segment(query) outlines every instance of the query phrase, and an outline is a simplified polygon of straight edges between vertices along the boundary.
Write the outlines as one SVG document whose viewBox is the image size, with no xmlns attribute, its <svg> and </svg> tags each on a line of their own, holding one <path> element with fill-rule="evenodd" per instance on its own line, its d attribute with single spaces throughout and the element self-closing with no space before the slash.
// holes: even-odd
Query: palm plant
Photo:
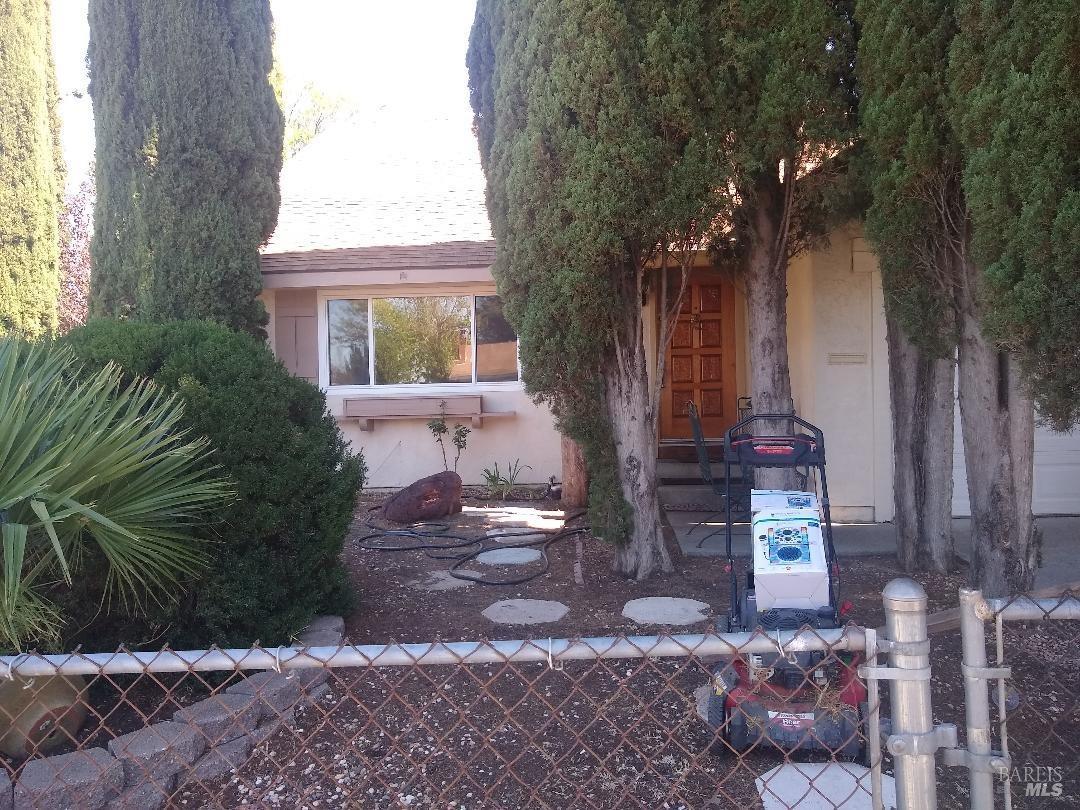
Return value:
<svg viewBox="0 0 1080 810">
<path fill-rule="evenodd" d="M 205 510 L 225 501 L 230 488 L 207 461 L 209 447 L 206 439 L 189 437 L 178 428 L 183 405 L 145 380 L 123 385 L 121 369 L 111 365 L 92 375 L 83 375 L 71 351 L 48 344 L 33 345 L 5 338 L 0 341 L 0 523 L 3 568 L 0 595 L 0 647 L 21 650 L 28 642 L 56 640 L 63 618 L 44 592 L 61 581 L 70 585 L 88 543 L 94 543 L 109 565 L 105 594 L 137 607 L 147 597 L 160 601 L 174 597 L 182 581 L 205 565 L 206 554 L 186 531 Z"/>
</svg>

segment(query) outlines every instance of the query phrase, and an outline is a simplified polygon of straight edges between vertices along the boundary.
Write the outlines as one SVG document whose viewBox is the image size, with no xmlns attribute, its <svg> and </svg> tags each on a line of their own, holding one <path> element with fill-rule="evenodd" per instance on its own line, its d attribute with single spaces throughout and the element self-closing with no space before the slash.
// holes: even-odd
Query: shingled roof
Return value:
<svg viewBox="0 0 1080 810">
<path fill-rule="evenodd" d="M 282 200 L 277 229 L 263 251 L 262 265 L 265 273 L 312 271 L 491 265 L 494 257 L 494 245 L 484 200 L 484 183 L 476 144 L 465 120 L 421 119 L 422 112 L 383 111 L 368 120 L 351 120 L 325 133 L 288 162 L 282 173 Z"/>
<path fill-rule="evenodd" d="M 495 241 L 459 241 L 435 243 L 427 245 L 388 246 L 374 246 L 265 254 L 261 257 L 263 274 L 303 272 L 328 272 L 337 271 L 489 267 L 494 263 Z"/>
</svg>

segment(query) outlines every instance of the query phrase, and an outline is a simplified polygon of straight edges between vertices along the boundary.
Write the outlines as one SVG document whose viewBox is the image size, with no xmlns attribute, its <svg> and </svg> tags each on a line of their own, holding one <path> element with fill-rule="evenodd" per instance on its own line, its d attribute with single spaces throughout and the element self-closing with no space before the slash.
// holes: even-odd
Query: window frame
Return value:
<svg viewBox="0 0 1080 810">
<path fill-rule="evenodd" d="M 524 391 L 524 385 L 521 380 L 520 337 L 518 341 L 517 381 L 477 382 L 476 297 L 498 295 L 493 285 L 471 285 L 411 285 L 407 289 L 395 286 L 375 289 L 370 287 L 348 287 L 319 290 L 317 298 L 319 385 L 325 392 L 350 396 L 387 397 L 414 395 L 451 395 L 455 393 L 469 393 L 507 391 Z M 472 383 L 415 383 L 379 384 L 375 383 L 374 301 L 378 299 L 397 298 L 422 298 L 427 297 L 465 297 L 469 299 L 472 354 Z M 369 381 L 368 385 L 330 385 L 328 301 L 341 299 L 368 300 Z"/>
</svg>

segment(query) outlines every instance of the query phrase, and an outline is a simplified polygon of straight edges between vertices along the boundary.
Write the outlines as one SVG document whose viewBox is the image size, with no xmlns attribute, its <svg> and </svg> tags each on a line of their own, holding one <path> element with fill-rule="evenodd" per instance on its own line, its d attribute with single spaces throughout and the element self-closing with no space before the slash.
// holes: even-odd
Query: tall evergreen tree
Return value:
<svg viewBox="0 0 1080 810">
<path fill-rule="evenodd" d="M 262 287 L 257 248 L 273 233 L 280 199 L 278 179 L 282 157 L 283 120 L 270 80 L 272 65 L 272 20 L 268 0 L 189 0 L 165 3 L 148 0 L 91 0 L 90 93 L 94 103 L 98 151 L 92 304 L 94 311 L 153 320 L 205 318 L 245 331 L 259 332 L 267 317 L 256 297 Z"/>
<path fill-rule="evenodd" d="M 976 257 L 985 268 L 988 332 L 1020 358 L 1040 407 L 1040 414 L 1061 430 L 1080 423 L 1080 14 L 1071 0 L 1025 0 L 985 2 L 958 2 L 958 36 L 954 42 L 950 61 L 956 125 L 965 154 L 964 186 L 971 214 Z"/>
<path fill-rule="evenodd" d="M 620 572 L 642 577 L 665 559 L 655 522 L 656 390 L 668 341 L 667 318 L 683 293 L 667 301 L 666 263 L 684 285 L 690 268 L 683 258 L 709 243 L 744 260 L 750 302 L 752 390 L 757 411 L 788 410 L 791 400 L 786 331 L 786 273 L 789 258 L 824 234 L 834 200 L 836 163 L 823 164 L 853 138 L 851 70 L 854 32 L 847 4 L 820 1 L 710 3 L 705 0 L 616 2 L 480 0 L 468 58 L 475 124 L 488 183 L 488 206 L 499 247 L 495 275 L 522 340 L 522 365 L 529 389 L 552 404 L 564 430 L 583 444 L 589 469 L 593 523 L 608 537 L 625 541 L 615 563 Z M 642 299 L 649 285 L 661 292 L 660 354 L 651 385 L 642 345 Z"/>
<path fill-rule="evenodd" d="M 942 128 L 947 115 L 943 68 L 956 27 L 949 5 L 930 2 L 883 2 L 864 0 L 856 6 L 861 27 L 859 50 L 860 111 L 866 172 L 873 198 L 866 215 L 866 230 L 878 253 L 885 297 L 894 455 L 894 494 L 898 557 L 905 570 L 947 571 L 956 563 L 952 527 L 956 325 L 952 300 L 954 217 L 963 215 L 937 203 L 946 200 L 956 207 L 960 160 L 955 143 Z"/>
<path fill-rule="evenodd" d="M 34 338 L 53 332 L 57 325 L 57 300 L 59 289 L 59 214 L 63 191 L 63 160 L 59 139 L 58 99 L 50 36 L 50 5 L 48 0 L 11 0 L 0 5 L 0 334 L 11 333 Z"/>
<path fill-rule="evenodd" d="M 861 28 L 860 73 L 863 94 L 861 107 L 874 199 L 868 218 L 869 231 L 881 256 L 894 324 L 922 348 L 922 369 L 910 367 L 908 402 L 898 401 L 897 431 L 909 426 L 911 434 L 896 436 L 897 446 L 916 440 L 923 430 L 926 442 L 940 442 L 950 430 L 948 373 L 932 359 L 956 355 L 958 391 L 972 524 L 972 582 L 994 595 L 1030 587 L 1038 548 L 1031 508 L 1034 407 L 1011 358 L 984 330 L 984 323 L 994 316 L 986 298 L 984 273 L 972 248 L 972 218 L 963 181 L 966 155 L 955 125 L 959 110 L 955 96 L 949 94 L 950 62 L 958 31 L 956 3 L 928 3 L 923 0 L 860 0 L 857 10 Z M 944 567 L 951 556 L 951 544 L 932 534 L 945 531 L 943 514 L 947 500 L 927 489 L 925 474 L 944 479 L 942 458 L 922 452 L 923 480 L 905 483 L 902 468 L 899 483 L 913 488 L 929 509 L 924 537 L 934 567 Z M 900 365 L 892 369 L 894 398 L 897 402 L 896 380 L 912 355 L 900 351 Z M 919 397 L 934 399 L 925 415 L 919 413 Z M 903 338 L 893 333 L 889 346 L 902 348 Z M 913 474 L 919 472 L 919 457 L 913 461 Z"/>
<path fill-rule="evenodd" d="M 563 430 L 583 444 L 590 475 L 590 510 L 595 531 L 619 545 L 614 568 L 638 579 L 670 566 L 658 520 L 656 493 L 656 443 L 662 358 L 681 293 L 667 301 L 669 271 L 673 287 L 684 289 L 695 246 L 706 240 L 723 203 L 720 108 L 705 77 L 716 60 L 719 40 L 706 0 L 619 2 L 615 0 L 480 0 L 468 54 L 472 101 L 492 223 L 499 247 L 494 272 L 510 318 L 521 337 L 521 362 L 528 389 L 551 405 Z M 660 368 L 650 381 L 644 348 L 642 301 L 650 284 L 661 290 L 662 322 Z"/>
<path fill-rule="evenodd" d="M 787 337 L 787 274 L 790 259 L 826 236 L 849 205 L 845 152 L 855 138 L 855 90 L 852 78 L 856 36 L 851 3 L 844 0 L 735 0 L 709 6 L 718 19 L 721 59 L 705 79 L 715 85 L 729 137 L 724 156 L 733 197 L 735 247 L 740 255 L 747 299 L 749 336 L 748 362 L 753 409 L 758 413 L 786 413 L 793 408 Z M 755 480 L 761 485 L 792 487 L 795 478 L 783 470 L 760 470 Z"/>
</svg>

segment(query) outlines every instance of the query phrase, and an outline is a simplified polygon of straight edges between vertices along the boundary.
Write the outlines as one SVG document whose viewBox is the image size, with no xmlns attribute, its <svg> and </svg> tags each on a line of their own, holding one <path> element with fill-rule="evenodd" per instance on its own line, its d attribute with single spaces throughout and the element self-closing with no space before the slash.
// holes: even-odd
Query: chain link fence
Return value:
<svg viewBox="0 0 1080 810">
<path fill-rule="evenodd" d="M 790 807 L 850 807 L 853 797 L 870 797 L 869 773 L 851 763 L 865 756 L 864 687 L 856 672 L 865 641 L 861 627 L 776 634 L 689 635 L 362 646 L 56 656 L 26 655 L 0 663 L 4 694 L 0 709 L 9 730 L 2 742 L 9 785 L 0 807 L 34 808 L 209 807 L 667 808 Z M 779 779 L 776 768 L 793 762 L 802 780 Z"/>
<path fill-rule="evenodd" d="M 31 808 L 434 808 L 879 808 L 1032 808 L 1080 806 L 1080 605 L 1076 597 L 985 599 L 977 591 L 961 590 L 958 610 L 927 617 L 925 592 L 911 580 L 898 580 L 885 588 L 886 627 L 800 631 L 354 646 L 343 643 L 340 624 L 296 648 L 19 656 L 0 658 L 0 810 Z"/>
</svg>

